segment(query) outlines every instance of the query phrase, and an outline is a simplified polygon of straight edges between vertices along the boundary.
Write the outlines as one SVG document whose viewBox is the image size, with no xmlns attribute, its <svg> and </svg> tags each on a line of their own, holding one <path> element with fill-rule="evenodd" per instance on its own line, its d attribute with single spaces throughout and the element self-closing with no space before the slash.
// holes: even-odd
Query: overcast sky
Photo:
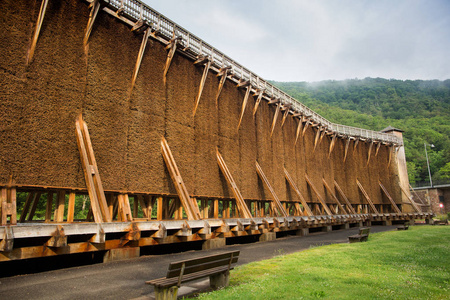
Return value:
<svg viewBox="0 0 450 300">
<path fill-rule="evenodd" d="M 450 79 L 450 0 L 277 0 L 144 0 L 148 5 L 216 48 L 264 79 L 280 81 L 316 81 L 320 80 L 377 77 L 403 79 Z"/>
</svg>

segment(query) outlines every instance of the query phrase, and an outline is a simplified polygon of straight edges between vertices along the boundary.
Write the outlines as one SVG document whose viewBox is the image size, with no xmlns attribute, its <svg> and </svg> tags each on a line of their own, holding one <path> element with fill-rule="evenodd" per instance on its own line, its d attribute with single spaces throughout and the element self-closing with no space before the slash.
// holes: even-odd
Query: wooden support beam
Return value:
<svg viewBox="0 0 450 300">
<path fill-rule="evenodd" d="M 379 186 L 380 184 L 381 189 L 384 193 L 388 199 L 390 201 L 393 208 L 396 212 L 396 213 L 401 214 L 401 212 L 400 210 L 393 199 L 390 195 L 387 190 L 384 186 L 380 180 L 379 182 Z"/>
<path fill-rule="evenodd" d="M 211 60 L 209 56 L 201 55 L 199 56 L 198 56 L 196 61 L 194 61 L 194 65 L 203 65 L 207 63 Z"/>
<path fill-rule="evenodd" d="M 210 61 L 208 57 L 208 60 L 205 65 L 203 74 L 201 80 L 199 90 L 197 96 L 193 113 L 193 116 L 195 116 L 199 103 L 202 93 L 207 76 L 209 70 L 211 65 L 211 59 Z"/>
<path fill-rule="evenodd" d="M 133 221 L 133 217 L 131 211 L 130 203 L 129 202 L 129 198 L 128 194 L 119 194 L 118 197 L 118 220 L 122 222 L 131 222 Z"/>
<path fill-rule="evenodd" d="M 218 90 L 216 94 L 216 108 L 218 105 L 218 100 L 224 85 L 227 77 L 228 76 L 229 68 L 222 68 L 217 75 L 218 76 L 222 77 L 221 78 L 219 82 L 219 85 Z"/>
<path fill-rule="evenodd" d="M 253 115 L 254 117 L 259 106 L 264 93 L 264 91 L 263 90 L 259 90 L 256 95 L 258 96 L 256 101 L 255 104 L 253 111 Z"/>
<path fill-rule="evenodd" d="M 88 42 L 89 38 L 93 28 L 93 25 L 97 16 L 101 5 L 100 4 L 100 0 L 94 0 L 89 6 L 91 10 L 90 13 L 88 23 L 86 28 L 84 37 L 83 42 L 84 46 L 86 46 Z"/>
<path fill-rule="evenodd" d="M 376 158 L 377 156 L 382 143 L 379 141 L 377 144 L 375 155 Z"/>
<path fill-rule="evenodd" d="M 280 109 L 280 105 L 277 105 L 273 119 L 271 130 L 270 137 L 272 137 L 276 123 L 279 113 Z"/>
<path fill-rule="evenodd" d="M 324 178 L 322 178 L 323 183 L 326 189 L 336 203 L 338 208 L 340 209 L 343 214 L 347 213 L 347 212 L 336 196 L 335 194 L 329 186 Z"/>
<path fill-rule="evenodd" d="M 345 163 L 348 153 L 349 146 L 351 139 L 352 138 L 348 137 L 346 142 L 343 161 Z"/>
<path fill-rule="evenodd" d="M 410 191 L 408 191 L 399 184 L 401 190 L 406 197 L 409 202 L 418 213 L 422 213 L 422 211 L 421 207 L 416 204 L 414 200 L 412 200 L 412 197 L 410 193 L 407 193 Z"/>
<path fill-rule="evenodd" d="M 111 222 L 111 218 L 105 196 L 101 180 L 96 161 L 87 126 L 83 120 L 81 114 L 76 122 L 76 128 L 77 142 L 80 153 L 80 156 L 85 176 L 86 185 L 88 190 L 93 215 L 96 223 Z"/>
<path fill-rule="evenodd" d="M 254 162 L 256 163 L 256 169 L 259 176 L 265 184 L 268 189 L 270 192 L 273 198 L 273 202 L 272 202 L 275 206 L 276 209 L 273 211 L 277 212 L 278 209 L 278 214 L 279 214 L 284 217 L 287 217 L 288 215 L 276 194 L 269 182 L 258 162 Z"/>
<path fill-rule="evenodd" d="M 242 105 L 240 117 L 239 122 L 237 128 L 238 131 L 240 127 L 247 104 L 251 89 L 251 87 L 249 84 L 246 89 L 246 91 Z"/>
<path fill-rule="evenodd" d="M 394 151 L 394 147 L 395 146 L 391 145 L 389 151 L 389 155 L 387 167 L 389 167 L 391 162 L 392 156 Z"/>
<path fill-rule="evenodd" d="M 315 194 L 319 201 L 322 205 L 322 207 L 328 215 L 333 215 L 331 211 L 328 206 L 324 200 L 320 195 L 313 184 L 308 175 L 305 172 L 305 178 L 307 182 Z"/>
<path fill-rule="evenodd" d="M 346 196 L 341 188 L 336 181 L 335 179 L 334 181 L 334 185 L 336 189 L 344 200 L 347 206 L 347 211 L 348 209 L 351 214 L 356 214 L 356 212 L 353 208 L 349 200 Z"/>
<path fill-rule="evenodd" d="M 298 123 L 296 132 L 296 136 L 295 140 L 294 145 L 295 146 L 298 140 L 299 135 L 301 131 L 303 124 L 302 119 L 299 119 L 299 123 Z"/>
<path fill-rule="evenodd" d="M 297 195 L 299 198 L 302 204 L 307 216 L 312 216 L 313 214 L 308 204 L 303 196 L 292 178 L 286 169 L 285 167 L 284 170 L 285 177 L 291 187 Z"/>
<path fill-rule="evenodd" d="M 282 120 L 281 125 L 281 127 L 283 127 L 287 117 L 289 113 L 289 107 L 291 106 L 286 106 L 284 107 L 285 109 Z"/>
<path fill-rule="evenodd" d="M 373 147 L 374 142 L 372 140 L 371 143 L 369 147 L 368 156 L 366 166 L 368 166 L 370 159 L 371 154 Z"/>
<path fill-rule="evenodd" d="M 163 204 L 164 206 L 163 200 L 163 196 L 162 198 L 161 196 L 157 198 L 157 220 L 159 221 L 163 220 Z"/>
<path fill-rule="evenodd" d="M 307 129 L 311 123 L 311 121 L 309 120 L 307 120 L 303 128 L 302 134 L 302 138 L 303 137 Z"/>
<path fill-rule="evenodd" d="M 7 218 L 10 217 L 9 225 L 17 225 L 16 200 L 16 188 L 13 186 L 9 186 L 5 188 L 1 188 L 0 193 L 0 226 L 4 226 L 8 224 Z"/>
<path fill-rule="evenodd" d="M 175 38 L 171 40 L 170 43 L 166 48 L 166 49 L 170 49 L 169 50 L 166 62 L 164 69 L 163 76 L 163 82 L 165 86 L 166 84 L 167 74 L 171 64 L 173 58 L 177 48 L 178 40 L 179 39 Z"/>
<path fill-rule="evenodd" d="M 270 105 L 272 105 L 280 103 L 280 98 L 272 97 L 268 103 Z"/>
<path fill-rule="evenodd" d="M 68 207 L 67 218 L 67 222 L 71 223 L 72 222 L 74 221 L 74 217 L 75 205 L 76 195 L 74 192 L 70 192 L 69 195 Z"/>
<path fill-rule="evenodd" d="M 360 190 L 366 199 L 371 208 L 375 214 L 379 214 L 378 210 L 376 208 L 371 200 L 369 196 L 357 178 L 356 181 L 356 182 Z"/>
<path fill-rule="evenodd" d="M 187 216 L 188 220 L 197 220 L 201 219 L 200 212 L 197 203 L 193 201 L 190 197 L 180 173 L 177 166 L 170 149 L 168 143 L 163 136 L 161 143 L 163 157 L 173 182 L 177 191 L 177 193 L 183 206 Z"/>
<path fill-rule="evenodd" d="M 48 4 L 49 0 L 42 0 L 38 17 L 36 24 L 36 25 L 32 40 L 28 53 L 27 58 L 27 65 L 29 65 L 32 61 L 36 47 L 38 39 L 42 25 L 45 14 Z"/>
<path fill-rule="evenodd" d="M 314 142 L 314 146 L 313 151 L 315 151 L 320 135 L 320 131 L 321 132 L 319 128 L 318 128 L 316 132 L 316 134 Z"/>
<path fill-rule="evenodd" d="M 354 146 L 353 150 L 355 151 L 357 146 L 359 142 L 359 138 L 356 138 L 355 143 L 354 141 Z"/>
<path fill-rule="evenodd" d="M 252 217 L 251 213 L 246 204 L 244 199 L 241 194 L 223 158 L 217 148 L 216 153 L 217 159 L 220 169 L 222 172 L 227 182 L 231 189 L 236 200 L 237 207 L 239 212 L 239 215 L 244 218 L 252 218 Z"/>
<path fill-rule="evenodd" d="M 148 40 L 151 30 L 149 27 L 144 33 L 140 48 L 135 66 L 133 73 L 132 79 L 130 93 L 130 97 L 135 84 L 135 83 L 141 64 L 142 60 L 145 50 Z"/>
<path fill-rule="evenodd" d="M 336 142 L 337 134 L 335 133 L 332 138 L 332 140 L 330 144 L 328 157 L 329 159 L 334 148 Z"/>
<path fill-rule="evenodd" d="M 39 201 L 41 196 L 41 192 L 37 192 L 35 195 L 32 206 L 31 207 L 27 220 L 28 221 L 32 221 Z"/>
<path fill-rule="evenodd" d="M 246 88 L 250 86 L 251 88 L 251 85 L 250 80 L 240 80 L 238 84 L 237 83 L 237 88 Z"/>
<path fill-rule="evenodd" d="M 31 192 L 29 192 L 26 199 L 19 221 L 21 223 L 25 221 L 26 217 L 27 216 L 32 203 L 36 194 L 37 193 Z M 0 208 L 1 206 L 1 200 L 0 202 Z"/>
</svg>

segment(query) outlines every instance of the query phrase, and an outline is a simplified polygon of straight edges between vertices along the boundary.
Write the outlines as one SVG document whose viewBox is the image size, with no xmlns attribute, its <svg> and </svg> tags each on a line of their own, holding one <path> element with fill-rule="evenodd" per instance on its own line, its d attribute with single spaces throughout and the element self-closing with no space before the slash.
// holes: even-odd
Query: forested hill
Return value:
<svg viewBox="0 0 450 300">
<path fill-rule="evenodd" d="M 435 181 L 450 180 L 450 80 L 441 81 L 435 80 L 428 81 L 420 80 L 400 80 L 376 78 L 367 78 L 361 80 L 357 79 L 338 81 L 324 81 L 312 83 L 300 82 L 272 82 L 277 86 L 332 122 L 379 131 L 390 125 L 404 130 L 404 139 L 410 182 L 429 180 L 426 162 L 424 144 L 433 144 L 435 148 L 427 147 L 432 177 Z"/>
</svg>

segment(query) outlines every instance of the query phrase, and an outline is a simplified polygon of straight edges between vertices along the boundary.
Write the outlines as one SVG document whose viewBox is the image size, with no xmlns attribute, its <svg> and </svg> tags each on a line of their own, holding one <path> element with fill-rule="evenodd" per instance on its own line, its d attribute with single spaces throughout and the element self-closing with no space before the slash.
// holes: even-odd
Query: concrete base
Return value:
<svg viewBox="0 0 450 300">
<path fill-rule="evenodd" d="M 122 248 L 112 249 L 106 252 L 104 256 L 103 261 L 106 262 L 122 260 L 128 259 L 135 258 L 140 256 L 140 247 L 130 247 L 126 248 Z"/>
<path fill-rule="evenodd" d="M 267 232 L 269 233 L 264 233 L 260 235 L 259 240 L 261 242 L 271 241 L 276 240 L 276 233 L 274 232 Z"/>
<path fill-rule="evenodd" d="M 382 224 L 384 226 L 392 226 L 392 221 L 390 220 L 385 220 L 387 221 L 383 221 Z"/>
<path fill-rule="evenodd" d="M 350 224 L 349 223 L 345 223 L 344 225 L 343 223 L 343 229 L 350 229 Z"/>
<path fill-rule="evenodd" d="M 221 248 L 226 246 L 226 239 L 224 238 L 216 238 L 214 239 L 210 239 L 205 241 L 202 246 L 202 250 L 208 250 L 212 249 Z"/>
<path fill-rule="evenodd" d="M 359 227 L 371 227 L 372 225 L 371 221 L 367 221 L 363 222 L 361 222 L 363 225 Z"/>
<path fill-rule="evenodd" d="M 161 288 L 155 287 L 155 299 L 158 300 L 176 300 L 178 295 L 178 288 L 177 286 L 173 286 L 169 288 Z"/>
<path fill-rule="evenodd" d="M 221 288 L 226 287 L 229 285 L 230 275 L 229 277 L 229 272 L 225 272 L 225 273 L 218 274 L 210 276 L 210 287 L 214 289 L 218 289 Z"/>
<path fill-rule="evenodd" d="M 330 225 L 322 227 L 322 232 L 331 232 L 332 231 L 332 227 L 333 226 Z"/>
<path fill-rule="evenodd" d="M 309 228 L 302 228 L 298 230 L 297 229 L 296 235 L 302 236 L 306 236 L 309 235 Z"/>
</svg>

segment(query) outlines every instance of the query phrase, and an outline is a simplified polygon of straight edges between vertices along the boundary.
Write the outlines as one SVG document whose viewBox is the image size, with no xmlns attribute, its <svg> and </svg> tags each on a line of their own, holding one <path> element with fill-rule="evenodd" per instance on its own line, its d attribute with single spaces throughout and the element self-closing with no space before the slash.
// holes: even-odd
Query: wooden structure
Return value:
<svg viewBox="0 0 450 300">
<path fill-rule="evenodd" d="M 155 299 L 160 300 L 177 299 L 178 288 L 183 283 L 209 277 L 211 288 L 216 289 L 228 286 L 229 282 L 229 271 L 233 269 L 238 260 L 240 251 L 234 251 L 187 260 L 170 263 L 168 269 L 166 277 L 161 278 L 148 281 L 145 283 L 155 286 Z"/>
<path fill-rule="evenodd" d="M 409 196 L 409 191 L 386 180 L 374 180 L 376 190 L 368 179 L 351 177 L 354 171 L 364 175 L 390 173 L 394 175 L 396 152 L 403 144 L 402 139 L 390 134 L 332 123 L 159 13 L 137 0 L 72 0 L 78 5 L 68 5 L 66 1 L 54 6 L 53 0 L 42 0 L 35 11 L 34 27 L 30 32 L 29 42 L 16 43 L 27 47 L 23 52 L 8 49 L 25 67 L 13 62 L 4 75 L 29 81 L 25 85 L 15 86 L 6 92 L 8 102 L 2 106 L 27 113 L 40 109 L 40 102 L 33 108 L 30 98 L 10 99 L 21 88 L 31 87 L 32 95 L 43 87 L 33 80 L 45 82 L 45 91 L 50 83 L 57 81 L 38 101 L 56 103 L 58 114 L 42 108 L 43 122 L 35 119 L 27 123 L 30 134 L 21 125 L 7 123 L 23 119 L 13 113 L 6 115 L 3 134 L 15 133 L 3 138 L 4 148 L 12 149 L 14 155 L 1 155 L 0 173 L 12 177 L 0 180 L 0 261 L 16 260 L 88 252 L 133 250 L 138 254 L 141 247 L 173 243 L 196 242 L 250 236 L 264 238 L 284 234 L 303 234 L 309 230 L 340 229 L 372 222 L 402 222 L 419 218 L 431 219 L 432 214 L 423 212 L 415 202 L 401 199 Z M 55 6 L 62 7 L 61 11 L 79 14 L 79 35 L 74 29 L 68 43 L 74 47 L 62 53 L 75 61 L 70 67 L 58 69 L 59 64 L 45 64 L 45 54 L 40 45 L 51 40 L 66 41 L 66 29 L 61 39 L 46 32 L 55 19 L 48 18 Z M 98 49 L 98 37 L 111 28 L 118 34 L 127 35 L 130 46 L 115 56 L 131 53 L 131 59 L 113 59 L 93 65 L 99 57 L 110 56 Z M 23 152 L 36 160 L 40 154 L 46 156 L 38 167 L 21 169 L 27 162 L 10 162 Z M 66 105 L 77 112 L 60 112 L 61 93 L 79 101 Z M 29 32 L 29 14 L 13 26 L 27 24 L 25 29 L 3 30 L 2 36 L 14 32 Z M 160 177 L 156 187 L 149 188 L 146 181 L 139 185 L 134 182 L 154 174 Z M 200 185 L 207 185 L 214 180 L 217 188 L 210 193 L 197 192 Z M 43 179 L 38 175 L 27 181 L 29 174 L 40 170 L 52 173 Z M 57 154 L 67 152 L 66 160 L 51 159 L 50 148 Z M 86 83 L 65 69 L 70 71 L 84 69 Z M 96 74 L 105 67 L 120 70 L 113 74 Z M 61 78 L 82 81 L 82 87 L 73 83 L 60 82 Z M 225 120 L 215 123 L 201 123 L 213 116 Z M 115 95 L 126 100 L 120 103 L 108 98 Z M 29 3 L 20 0 L 25 12 L 29 13 Z M 15 141 L 21 135 L 27 135 L 27 143 Z M 173 79 L 180 69 L 190 73 Z M 60 139 L 61 132 L 71 132 L 68 138 Z M 186 77 L 193 78 L 192 82 L 177 82 Z M 72 180 L 78 170 L 81 181 Z M 287 189 L 293 191 L 293 200 L 287 196 Z M 27 150 L 16 155 L 16 147 Z M 37 207 L 44 207 L 44 213 L 39 215 Z M 64 115 L 66 119 L 51 119 L 56 116 Z M 40 135 L 40 131 L 50 132 L 48 136 Z M 63 148 L 71 140 L 74 146 Z M 58 177 L 60 168 L 67 172 Z M 193 148 L 207 151 L 194 153 Z M 190 136 L 188 144 L 182 136 Z M 114 17 L 114 26 L 107 22 Z M 32 152 L 44 148 L 38 155 Z M 196 170 L 199 162 L 206 163 Z M 141 84 L 145 78 L 150 84 Z M 106 120 L 97 120 L 106 114 Z"/>
</svg>

